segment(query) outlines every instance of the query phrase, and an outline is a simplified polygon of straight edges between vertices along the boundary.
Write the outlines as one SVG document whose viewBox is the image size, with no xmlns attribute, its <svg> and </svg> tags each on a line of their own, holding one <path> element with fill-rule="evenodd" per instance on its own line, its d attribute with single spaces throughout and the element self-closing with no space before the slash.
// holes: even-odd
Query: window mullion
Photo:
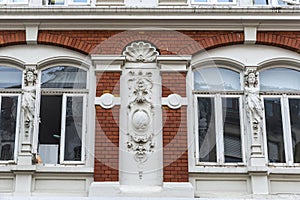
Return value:
<svg viewBox="0 0 300 200">
<path fill-rule="evenodd" d="M 288 98 L 286 94 L 284 94 L 282 98 L 283 98 L 282 107 L 282 117 L 283 123 L 284 139 L 285 151 L 286 157 L 286 161 L 290 166 L 293 162 L 293 158 L 292 143 L 291 133 L 290 122 Z"/>
<path fill-rule="evenodd" d="M 65 141 L 65 132 L 66 118 L 67 96 L 66 94 L 63 94 L 62 105 L 61 122 L 61 130 L 60 147 L 60 163 L 64 163 L 64 157 Z"/>
<path fill-rule="evenodd" d="M 222 106 L 222 102 L 221 95 L 219 94 L 216 95 L 215 107 L 216 113 L 219 113 L 219 115 L 215 115 L 216 117 L 216 138 L 217 156 L 217 161 L 219 164 L 223 164 L 224 162 L 224 144 L 223 127 L 223 119 Z"/>
</svg>

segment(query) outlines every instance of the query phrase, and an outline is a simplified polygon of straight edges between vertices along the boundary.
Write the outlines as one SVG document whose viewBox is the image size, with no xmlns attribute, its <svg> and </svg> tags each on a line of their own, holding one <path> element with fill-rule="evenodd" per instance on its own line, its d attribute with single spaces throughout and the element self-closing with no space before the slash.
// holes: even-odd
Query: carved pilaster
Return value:
<svg viewBox="0 0 300 200">
<path fill-rule="evenodd" d="M 37 72 L 35 66 L 27 66 L 25 70 L 24 71 L 24 86 L 22 90 L 21 122 L 21 136 L 22 140 L 21 151 L 22 156 L 28 157 L 23 159 L 28 161 L 25 162 L 29 165 L 29 159 L 31 159 L 31 147 L 32 147 L 31 143 L 32 137 L 34 130 L 35 108 L 36 94 L 36 90 Z"/>
<path fill-rule="evenodd" d="M 251 137 L 251 158 L 254 157 L 263 157 L 262 144 L 262 138 L 263 110 L 263 103 L 259 94 L 258 79 L 258 73 L 255 68 L 247 68 L 245 72 L 244 81 L 245 79 L 245 106 L 247 114 L 248 121 L 250 125 Z"/>
</svg>

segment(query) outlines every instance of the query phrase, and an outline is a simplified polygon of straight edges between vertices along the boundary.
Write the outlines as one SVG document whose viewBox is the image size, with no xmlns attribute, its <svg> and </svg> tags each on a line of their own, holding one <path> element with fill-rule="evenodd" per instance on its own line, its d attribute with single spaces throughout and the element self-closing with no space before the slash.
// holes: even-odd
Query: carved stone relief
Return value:
<svg viewBox="0 0 300 200">
<path fill-rule="evenodd" d="M 129 137 L 127 142 L 127 146 L 131 151 L 135 152 L 134 158 L 137 162 L 142 163 L 147 160 L 147 154 L 153 151 L 155 145 L 152 141 L 153 133 L 152 120 L 153 122 L 153 106 L 151 98 L 153 83 L 151 79 L 153 73 L 149 72 L 144 72 L 141 70 L 139 71 L 130 71 L 128 81 L 130 94 L 129 92 L 128 115 L 128 133 L 127 133 Z"/>
<path fill-rule="evenodd" d="M 151 45 L 151 44 L 140 41 L 141 42 L 136 42 L 131 44 L 131 45 L 126 47 L 126 49 L 123 53 L 123 54 L 126 58 L 127 61 L 132 62 L 141 62 L 145 63 L 154 62 L 157 56 L 158 55 L 159 55 L 158 51 L 156 51 L 156 48 Z"/>
<path fill-rule="evenodd" d="M 23 117 L 24 129 L 24 133 L 26 137 L 33 133 L 34 116 L 35 110 L 36 89 L 37 72 L 35 68 L 29 67 L 27 67 L 24 72 L 24 85 L 25 85 L 22 92 L 22 105 Z"/>
<path fill-rule="evenodd" d="M 257 146 L 258 149 L 254 152 L 253 153 L 259 154 L 263 153 L 261 151 L 261 138 L 262 130 L 263 108 L 263 103 L 259 94 L 258 81 L 258 74 L 255 69 L 247 69 L 245 73 L 244 79 L 245 81 L 245 102 L 246 110 L 249 121 L 250 122 L 253 134 L 253 140 L 252 145 Z"/>
</svg>

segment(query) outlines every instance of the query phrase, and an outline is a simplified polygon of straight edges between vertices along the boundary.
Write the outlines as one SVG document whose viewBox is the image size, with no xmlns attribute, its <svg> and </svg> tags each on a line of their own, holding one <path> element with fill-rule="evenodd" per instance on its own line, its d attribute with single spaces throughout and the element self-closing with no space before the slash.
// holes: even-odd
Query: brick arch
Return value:
<svg viewBox="0 0 300 200">
<path fill-rule="evenodd" d="M 52 45 L 58 46 L 74 50 L 80 52 L 80 53 L 89 54 L 93 48 L 92 49 L 92 45 L 82 40 L 71 37 L 66 36 L 61 34 L 56 34 L 40 31 L 38 35 L 38 42 L 39 44 Z"/>
<path fill-rule="evenodd" d="M 0 31 L 0 46 L 18 45 L 19 44 L 26 44 L 26 40 L 25 31 Z"/>
<path fill-rule="evenodd" d="M 225 46 L 237 44 L 242 44 L 244 41 L 244 34 L 239 32 L 229 32 L 231 33 L 220 34 L 204 38 L 198 41 L 198 45 L 189 46 L 181 51 L 180 54 L 184 55 L 187 54 L 195 54 L 199 52 L 204 50 L 208 50 L 223 46 Z"/>
<path fill-rule="evenodd" d="M 297 34 L 293 34 L 292 32 L 286 33 L 288 32 L 258 32 L 257 35 L 257 39 L 256 44 L 261 44 L 266 45 L 275 46 L 287 49 L 298 52 L 299 54 L 300 50 L 300 37 L 297 36 Z"/>
</svg>

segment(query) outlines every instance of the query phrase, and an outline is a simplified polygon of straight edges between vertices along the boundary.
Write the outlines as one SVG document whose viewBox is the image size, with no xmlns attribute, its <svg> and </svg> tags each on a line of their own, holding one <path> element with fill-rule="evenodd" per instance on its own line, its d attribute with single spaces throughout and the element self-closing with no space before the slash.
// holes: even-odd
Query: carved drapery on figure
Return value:
<svg viewBox="0 0 300 200">
<path fill-rule="evenodd" d="M 22 94 L 22 103 L 23 119 L 25 136 L 28 137 L 33 131 L 34 118 L 35 108 L 36 91 L 36 87 L 37 71 L 33 68 L 29 68 L 28 66 L 24 72 L 24 82 L 25 86 L 24 86 Z"/>
<path fill-rule="evenodd" d="M 141 70 L 136 73 L 136 71 L 130 71 L 129 74 L 130 78 L 128 79 L 130 95 L 129 96 L 128 112 L 129 120 L 128 119 L 129 125 L 128 133 L 129 139 L 127 142 L 127 147 L 131 150 L 135 152 L 135 157 L 134 157 L 137 162 L 142 163 L 147 160 L 147 153 L 153 152 L 154 144 L 152 141 L 153 135 L 152 123 L 153 119 L 153 106 L 151 98 L 153 85 L 151 78 L 153 73 L 149 72 L 142 72 Z"/>
<path fill-rule="evenodd" d="M 263 108 L 263 106 L 262 101 L 259 95 L 258 80 L 258 73 L 253 69 L 247 69 L 245 73 L 245 101 L 247 114 L 251 125 L 252 125 L 253 135 L 255 142 L 259 142 L 259 138 L 262 131 Z"/>
</svg>

